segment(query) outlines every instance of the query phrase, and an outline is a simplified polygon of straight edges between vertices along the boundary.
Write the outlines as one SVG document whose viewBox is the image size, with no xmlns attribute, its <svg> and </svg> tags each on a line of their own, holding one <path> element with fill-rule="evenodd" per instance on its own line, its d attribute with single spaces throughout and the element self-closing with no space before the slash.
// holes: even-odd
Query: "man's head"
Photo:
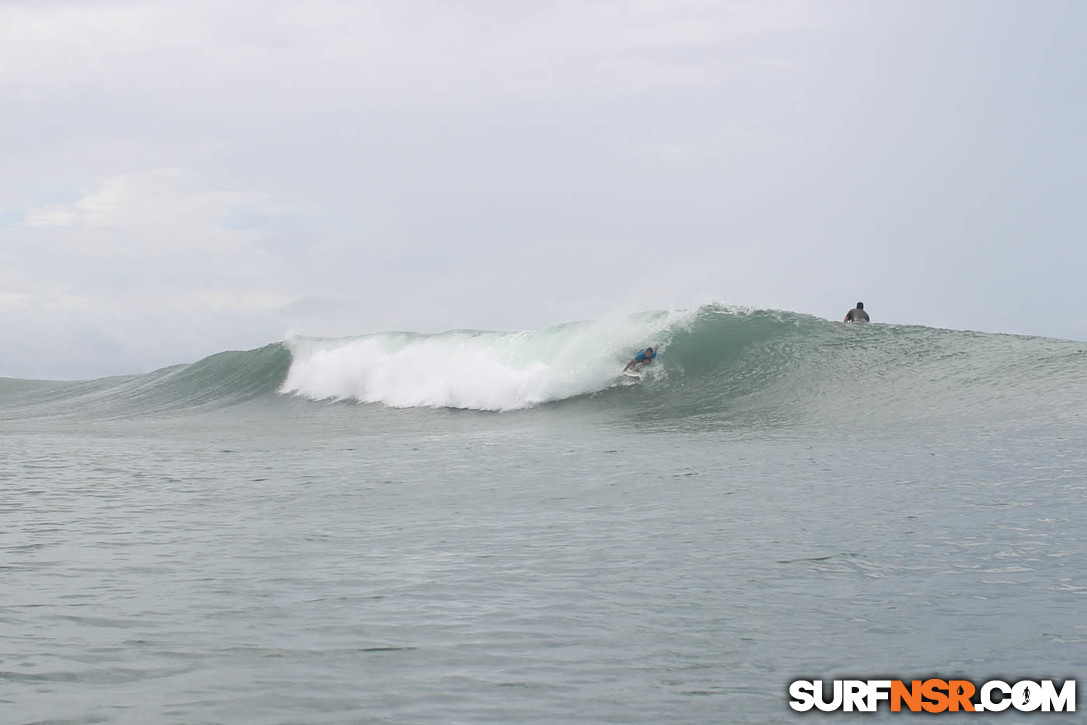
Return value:
<svg viewBox="0 0 1087 725">
<path fill-rule="evenodd" d="M 647 356 L 652 357 L 654 354 L 654 348 L 652 347 L 648 347 L 647 346 L 646 351 Z"/>
<path fill-rule="evenodd" d="M 856 304 L 856 308 L 859 309 L 864 309 L 864 303 L 859 301 Z"/>
</svg>

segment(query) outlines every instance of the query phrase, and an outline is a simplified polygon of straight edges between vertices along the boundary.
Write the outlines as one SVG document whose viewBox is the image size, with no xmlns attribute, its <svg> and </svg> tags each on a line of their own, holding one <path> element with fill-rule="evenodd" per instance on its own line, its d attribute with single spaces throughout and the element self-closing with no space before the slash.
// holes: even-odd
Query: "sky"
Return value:
<svg viewBox="0 0 1087 725">
<path fill-rule="evenodd" d="M 708 303 L 791 310 L 837 320 L 860 299 L 875 321 L 1087 340 L 1087 44 L 1087 3 L 1070 0 L 734 2 L 726 0 L 231 0 L 0 0 L 0 377 L 82 378 L 142 372 L 230 349 L 249 349 L 296 335 L 349 336 L 384 330 L 518 329 Z"/>
</svg>

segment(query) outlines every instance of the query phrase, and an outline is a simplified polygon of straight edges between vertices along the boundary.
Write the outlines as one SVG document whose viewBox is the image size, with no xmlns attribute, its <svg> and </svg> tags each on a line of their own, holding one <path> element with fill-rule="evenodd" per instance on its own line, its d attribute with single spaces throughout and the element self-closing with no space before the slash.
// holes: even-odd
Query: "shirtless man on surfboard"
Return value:
<svg viewBox="0 0 1087 725">
<path fill-rule="evenodd" d="M 640 369 L 650 364 L 656 356 L 656 352 L 653 347 L 649 347 L 638 351 L 633 359 L 627 364 L 623 370 L 624 374 L 630 373 L 640 376 Z"/>
</svg>

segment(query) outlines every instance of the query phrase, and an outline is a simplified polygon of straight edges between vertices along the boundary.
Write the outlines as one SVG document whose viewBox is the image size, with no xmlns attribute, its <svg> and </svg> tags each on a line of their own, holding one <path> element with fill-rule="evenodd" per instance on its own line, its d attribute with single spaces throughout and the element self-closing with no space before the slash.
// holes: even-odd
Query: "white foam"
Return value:
<svg viewBox="0 0 1087 725">
<path fill-rule="evenodd" d="M 512 410 L 598 391 L 615 384 L 622 367 L 636 350 L 647 345 L 666 346 L 669 327 L 689 313 L 641 313 L 611 321 L 572 323 L 542 330 L 512 333 L 459 331 L 430 335 L 380 333 L 352 339 L 318 340 L 299 338 L 290 341 L 293 361 L 281 391 L 315 399 L 353 400 L 386 404 L 392 407 L 444 407 L 499 411 Z"/>
</svg>

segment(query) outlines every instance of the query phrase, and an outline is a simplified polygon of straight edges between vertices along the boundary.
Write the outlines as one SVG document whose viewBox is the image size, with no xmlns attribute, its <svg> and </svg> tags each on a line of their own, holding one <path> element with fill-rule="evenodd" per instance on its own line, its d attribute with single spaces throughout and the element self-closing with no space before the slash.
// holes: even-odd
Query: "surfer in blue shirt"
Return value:
<svg viewBox="0 0 1087 725">
<path fill-rule="evenodd" d="M 623 372 L 632 371 L 636 371 L 650 364 L 656 356 L 656 352 L 653 347 L 649 347 L 638 351 L 633 359 L 625 367 Z"/>
</svg>

